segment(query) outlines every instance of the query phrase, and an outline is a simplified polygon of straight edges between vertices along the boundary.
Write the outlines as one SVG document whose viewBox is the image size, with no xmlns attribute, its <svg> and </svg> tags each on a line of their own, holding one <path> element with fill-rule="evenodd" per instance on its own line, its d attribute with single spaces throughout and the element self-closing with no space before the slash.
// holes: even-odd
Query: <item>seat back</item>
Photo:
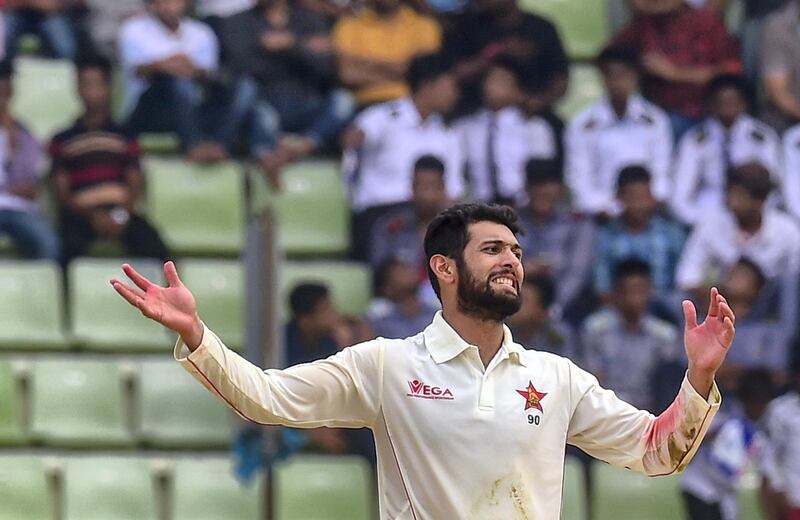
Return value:
<svg viewBox="0 0 800 520">
<path fill-rule="evenodd" d="M 0 455 L 0 520 L 51 520 L 53 516 L 53 503 L 49 494 L 46 470 L 42 460 L 36 457 L 25 455 Z"/>
<path fill-rule="evenodd" d="M 25 439 L 25 435 L 22 420 L 22 397 L 18 389 L 15 376 L 11 364 L 7 361 L 0 358 L 0 446 L 5 445 L 14 445 L 23 443 Z"/>
<path fill-rule="evenodd" d="M 17 349 L 35 348 L 40 349 L 66 349 L 67 343 L 63 330 L 64 316 L 64 303 L 62 289 L 62 280 L 59 267 L 51 262 L 21 261 L 0 261 L 0 348 Z"/>
<path fill-rule="evenodd" d="M 558 103 L 557 110 L 560 116 L 567 122 L 591 104 L 604 96 L 604 89 L 600 75 L 594 66 L 586 64 L 573 64 L 570 68 L 570 81 L 567 95 Z"/>
<path fill-rule="evenodd" d="M 14 92 L 12 103 L 12 112 L 18 115 L 21 120 L 34 135 L 43 140 L 49 139 L 56 132 L 67 128 L 80 113 L 81 107 L 76 88 L 76 73 L 74 65 L 69 60 L 57 60 L 32 57 L 20 57 L 15 61 Z"/>
<path fill-rule="evenodd" d="M 263 479 L 259 477 L 247 487 L 236 481 L 232 473 L 233 467 L 231 460 L 226 458 L 205 458 L 178 461 L 173 472 L 173 503 L 172 520 L 217 520 L 225 518 L 241 520 L 257 520 L 264 517 L 263 510 Z"/>
</svg>

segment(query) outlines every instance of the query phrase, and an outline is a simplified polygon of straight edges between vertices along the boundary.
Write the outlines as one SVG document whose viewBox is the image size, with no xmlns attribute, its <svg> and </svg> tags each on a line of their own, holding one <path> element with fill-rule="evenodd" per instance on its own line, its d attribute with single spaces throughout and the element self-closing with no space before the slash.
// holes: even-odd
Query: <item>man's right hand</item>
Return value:
<svg viewBox="0 0 800 520">
<path fill-rule="evenodd" d="M 111 280 L 111 284 L 118 293 L 129 303 L 140 310 L 143 315 L 178 333 L 191 351 L 199 347 L 202 340 L 204 328 L 197 312 L 196 302 L 191 292 L 182 283 L 173 262 L 169 261 L 164 264 L 164 274 L 168 283 L 168 287 L 161 287 L 155 284 L 139 273 L 129 264 L 122 264 L 123 271 L 137 287 L 132 287 L 115 279 Z"/>
</svg>

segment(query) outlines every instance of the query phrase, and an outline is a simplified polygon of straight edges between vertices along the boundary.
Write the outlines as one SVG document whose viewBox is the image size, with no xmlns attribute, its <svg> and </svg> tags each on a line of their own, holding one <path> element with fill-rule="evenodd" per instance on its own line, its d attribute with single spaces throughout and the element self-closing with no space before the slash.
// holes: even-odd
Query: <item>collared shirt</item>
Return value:
<svg viewBox="0 0 800 520">
<path fill-rule="evenodd" d="M 463 148 L 466 155 L 471 198 L 483 201 L 492 201 L 499 197 L 508 200 L 513 200 L 519 203 L 524 202 L 521 198 L 525 188 L 526 174 L 525 169 L 526 163 L 530 158 L 551 159 L 556 158 L 558 150 L 554 131 L 543 118 L 537 116 L 527 117 L 519 107 L 510 106 L 495 112 L 485 109 L 459 122 L 456 126 L 463 141 Z"/>
<path fill-rule="evenodd" d="M 784 175 L 782 181 L 782 198 L 787 210 L 796 218 L 800 218 L 800 125 L 796 125 L 785 132 L 783 136 Z"/>
<path fill-rule="evenodd" d="M 350 57 L 392 64 L 406 64 L 417 55 L 435 52 L 440 48 L 442 36 L 440 26 L 434 18 L 418 13 L 408 6 L 401 5 L 396 14 L 389 17 L 378 16 L 374 11 L 368 9 L 357 15 L 344 17 L 338 21 L 333 30 L 333 40 L 337 53 Z M 409 89 L 405 81 L 387 81 L 356 89 L 355 94 L 359 103 L 363 104 L 388 101 L 409 95 Z"/>
<path fill-rule="evenodd" d="M 599 386 L 596 379 L 566 359 L 549 353 L 527 350 L 515 343 L 507 327 L 499 351 L 485 368 L 476 346 L 470 345 L 437 312 L 431 325 L 415 336 L 397 340 L 378 339 L 350 347 L 327 359 L 282 370 L 261 370 L 227 348 L 209 329 L 205 329 L 201 344 L 192 354 L 180 339 L 173 355 L 191 375 L 245 418 L 258 423 L 303 427 L 370 427 L 374 433 L 378 457 L 380 518 L 388 520 L 528 517 L 543 520 L 556 520 L 560 516 L 566 442 L 610 463 L 652 475 L 671 474 L 684 468 L 696 451 L 722 399 L 714 386 L 708 401 L 702 398 L 685 378 L 674 404 L 659 418 L 633 407 Z"/>
<path fill-rule="evenodd" d="M 141 95 L 149 87 L 149 81 L 138 76 L 137 68 L 180 54 L 186 55 L 196 67 L 210 73 L 217 70 L 219 57 L 219 47 L 217 39 L 212 30 L 207 25 L 189 18 L 184 18 L 175 32 L 171 31 L 157 18 L 149 13 L 129 19 L 120 29 L 119 44 L 121 66 L 125 77 L 125 107 L 128 112 L 132 110 Z"/>
<path fill-rule="evenodd" d="M 564 207 L 556 210 L 550 219 L 545 222 L 534 222 L 527 210 L 523 209 L 519 211 L 520 224 L 525 234 L 517 237 L 524 252 L 524 260 L 532 259 L 548 264 L 557 283 L 556 305 L 562 308 L 573 300 L 585 285 L 591 268 L 595 225 L 587 218 L 572 214 Z"/>
<path fill-rule="evenodd" d="M 606 308 L 588 317 L 581 332 L 583 359 L 588 370 L 596 374 L 603 385 L 612 390 L 622 399 L 638 407 L 645 409 L 652 409 L 655 402 L 653 383 L 656 370 L 663 364 L 682 361 L 682 350 L 679 342 L 680 336 L 677 329 L 669 323 L 649 315 L 643 317 L 639 325 L 635 330 L 627 327 L 619 313 L 614 309 Z"/>
<path fill-rule="evenodd" d="M 620 217 L 598 229 L 594 266 L 594 286 L 597 292 L 603 293 L 611 289 L 614 268 L 620 261 L 634 256 L 650 264 L 653 287 L 656 292 L 664 294 L 674 290 L 674 278 L 676 266 L 681 255 L 686 238 L 683 228 L 675 222 L 657 215 L 652 218 L 645 231 L 633 233 L 626 229 Z"/>
<path fill-rule="evenodd" d="M 671 16 L 650 15 L 637 17 L 615 37 L 614 43 L 633 46 L 643 54 L 658 53 L 665 55 L 677 67 L 695 67 L 716 66 L 729 73 L 741 73 L 742 67 L 738 47 L 718 15 L 704 10 L 696 10 L 684 5 L 680 11 Z M 693 118 L 701 117 L 704 111 L 705 85 L 671 81 L 647 74 L 644 79 L 644 95 L 669 112 L 674 112 Z"/>
<path fill-rule="evenodd" d="M 770 279 L 782 274 L 797 273 L 800 260 L 800 227 L 789 215 L 776 209 L 765 208 L 761 227 L 755 234 L 747 235 L 741 231 L 733 214 L 727 209 L 710 215 L 698 224 L 689 236 L 677 267 L 676 282 L 678 288 L 686 290 L 702 286 L 709 277 L 717 280 L 719 273 L 709 272 L 714 269 L 726 270 L 744 256 L 756 263 Z"/>
<path fill-rule="evenodd" d="M 616 197 L 616 186 L 619 173 L 624 167 L 632 165 L 644 166 L 650 173 L 652 192 L 658 200 L 666 200 L 670 191 L 670 174 L 672 154 L 672 132 L 667 115 L 659 108 L 637 95 L 629 98 L 625 115 L 620 119 L 607 99 L 600 100 L 575 117 L 568 126 L 566 134 L 566 179 L 572 193 L 575 209 L 591 213 L 604 212 L 615 215 L 620 209 Z"/>
<path fill-rule="evenodd" d="M 354 125 L 365 133 L 365 141 L 359 150 L 347 150 L 343 162 L 350 189 L 352 204 L 357 211 L 370 207 L 409 201 L 412 193 L 413 166 L 417 159 L 428 153 L 436 156 L 445 163 L 445 183 L 448 196 L 454 199 L 460 198 L 463 192 L 463 155 L 458 134 L 446 124 L 441 115 L 434 113 L 423 120 L 410 97 L 369 107 L 356 118 Z"/>
<path fill-rule="evenodd" d="M 707 119 L 703 124 L 688 132 L 681 140 L 676 161 L 674 188 L 671 207 L 678 220 L 690 225 L 695 224 L 704 214 L 717 211 L 724 206 L 727 172 L 730 167 L 756 161 L 769 170 L 775 181 L 780 181 L 782 175 L 780 141 L 776 133 L 765 124 L 748 115 L 742 115 L 736 120 L 731 128 L 727 129 L 715 119 Z"/>
<path fill-rule="evenodd" d="M 767 435 L 767 441 L 771 458 L 767 475 L 769 481 L 772 488 L 784 493 L 788 502 L 791 507 L 800 509 L 800 442 L 800 393 L 793 391 L 775 399 L 770 404 L 763 420 L 764 425 Z"/>
</svg>

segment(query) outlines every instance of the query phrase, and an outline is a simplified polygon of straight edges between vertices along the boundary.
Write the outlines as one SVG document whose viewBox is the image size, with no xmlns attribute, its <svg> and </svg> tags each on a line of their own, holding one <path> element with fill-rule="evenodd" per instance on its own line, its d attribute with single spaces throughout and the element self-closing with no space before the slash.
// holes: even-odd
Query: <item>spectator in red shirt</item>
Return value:
<svg viewBox="0 0 800 520">
<path fill-rule="evenodd" d="M 632 6 L 639 15 L 616 36 L 615 44 L 637 47 L 643 57 L 645 73 L 643 88 L 645 96 L 663 108 L 669 113 L 676 138 L 702 119 L 704 87 L 713 77 L 723 73 L 742 73 L 742 65 L 738 47 L 725 28 L 723 21 L 710 11 L 693 9 L 682 0 L 632 0 Z"/>
</svg>

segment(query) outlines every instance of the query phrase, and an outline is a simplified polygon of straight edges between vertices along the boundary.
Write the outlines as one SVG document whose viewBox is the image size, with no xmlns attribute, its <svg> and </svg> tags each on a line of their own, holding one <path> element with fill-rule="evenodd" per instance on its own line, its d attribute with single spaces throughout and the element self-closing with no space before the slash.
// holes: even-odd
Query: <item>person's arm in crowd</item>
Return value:
<svg viewBox="0 0 800 520">
<path fill-rule="evenodd" d="M 83 215 L 89 215 L 91 209 L 78 204 L 72 196 L 68 175 L 63 169 L 55 168 L 52 173 L 52 177 L 54 184 L 56 196 L 60 206 L 66 209 L 72 213 Z"/>
<path fill-rule="evenodd" d="M 795 58 L 796 52 L 787 41 L 786 35 L 779 25 L 779 20 L 768 19 L 764 27 L 761 45 L 761 65 L 764 90 L 768 99 L 782 112 L 793 119 L 800 120 L 800 100 L 793 95 L 791 89 L 791 72 L 792 63 Z"/>
<path fill-rule="evenodd" d="M 405 62 L 401 63 L 381 62 L 360 57 L 339 53 L 338 58 L 339 62 L 338 75 L 341 82 L 349 87 L 358 89 L 390 82 L 403 81 L 409 64 Z"/>
<path fill-rule="evenodd" d="M 14 194 L 29 199 L 34 199 L 39 192 L 44 174 L 44 152 L 38 140 L 12 118 L 6 124 L 10 139 L 10 156 L 8 162 L 9 175 L 13 181 L 10 191 Z"/>
<path fill-rule="evenodd" d="M 705 321 L 698 326 L 695 306 L 686 301 L 682 304 L 685 318 L 684 343 L 688 360 L 688 369 L 676 398 L 666 411 L 657 417 L 648 412 L 639 410 L 616 397 L 614 393 L 601 387 L 592 375 L 572 365 L 573 378 L 572 395 L 575 405 L 571 418 L 567 442 L 578 447 L 595 457 L 614 465 L 631 469 L 650 476 L 675 474 L 683 470 L 695 454 L 721 403 L 721 397 L 714 381 L 715 373 L 724 360 L 733 338 L 735 317 L 722 296 L 712 289 L 710 307 Z"/>
<path fill-rule="evenodd" d="M 126 170 L 125 175 L 128 191 L 128 196 L 126 208 L 129 212 L 133 212 L 135 209 L 137 204 L 141 199 L 143 195 L 145 182 L 144 175 L 141 169 L 138 165 L 131 165 Z"/>
<path fill-rule="evenodd" d="M 794 95 L 791 90 L 790 83 L 790 78 L 787 73 L 771 72 L 765 72 L 763 76 L 766 94 L 769 100 L 782 112 L 793 119 L 800 119 L 800 101 Z"/>
<path fill-rule="evenodd" d="M 219 398 L 245 419 L 258 424 L 283 425 L 297 428 L 336 427 L 369 427 L 378 416 L 382 396 L 383 342 L 376 340 L 347 348 L 329 358 L 280 370 L 272 369 L 264 370 L 252 364 L 231 350 L 200 320 L 193 295 L 182 283 L 172 261 L 163 265 L 168 287 L 158 287 L 125 263 L 123 270 L 135 285 L 130 286 L 115 279 L 111 281 L 113 287 L 127 302 L 141 311 L 144 316 L 156 321 L 179 335 L 174 352 L 176 360 L 211 393 Z"/>
</svg>

